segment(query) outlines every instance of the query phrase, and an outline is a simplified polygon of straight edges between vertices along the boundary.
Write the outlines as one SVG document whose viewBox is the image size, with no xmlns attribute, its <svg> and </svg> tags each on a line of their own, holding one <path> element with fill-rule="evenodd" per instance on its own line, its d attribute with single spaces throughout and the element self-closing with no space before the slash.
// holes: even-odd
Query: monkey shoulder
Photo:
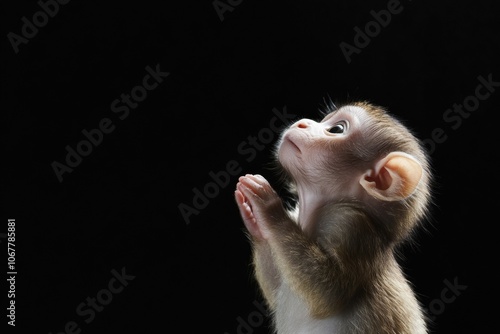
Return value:
<svg viewBox="0 0 500 334">
<path fill-rule="evenodd" d="M 381 223 L 366 210 L 362 203 L 354 202 L 338 202 L 323 208 L 318 216 L 317 226 L 315 234 L 317 237 L 317 242 L 327 251 L 336 257 L 337 261 L 345 261 L 362 264 L 377 261 L 376 257 L 385 249 L 387 242 L 383 232 L 380 227 Z"/>
</svg>

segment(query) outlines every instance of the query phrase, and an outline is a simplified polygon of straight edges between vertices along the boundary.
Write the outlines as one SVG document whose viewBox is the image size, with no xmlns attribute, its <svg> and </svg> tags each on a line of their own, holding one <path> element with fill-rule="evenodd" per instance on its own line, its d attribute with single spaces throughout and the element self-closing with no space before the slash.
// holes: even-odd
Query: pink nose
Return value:
<svg viewBox="0 0 500 334">
<path fill-rule="evenodd" d="M 298 128 L 305 129 L 309 127 L 309 126 L 306 120 L 300 120 L 299 122 L 298 120 L 297 126 Z"/>
</svg>

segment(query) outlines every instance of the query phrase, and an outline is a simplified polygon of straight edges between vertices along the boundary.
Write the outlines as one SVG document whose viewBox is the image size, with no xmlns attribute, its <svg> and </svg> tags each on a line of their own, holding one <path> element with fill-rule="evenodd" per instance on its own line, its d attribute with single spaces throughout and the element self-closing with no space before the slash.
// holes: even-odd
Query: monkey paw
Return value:
<svg viewBox="0 0 500 334">
<path fill-rule="evenodd" d="M 243 220 L 248 231 L 254 237 L 268 239 L 271 233 L 270 227 L 281 222 L 280 220 L 286 219 L 286 214 L 282 204 L 282 201 L 266 179 L 260 175 L 252 175 L 248 174 L 240 177 L 235 193 L 235 197 Z"/>
</svg>

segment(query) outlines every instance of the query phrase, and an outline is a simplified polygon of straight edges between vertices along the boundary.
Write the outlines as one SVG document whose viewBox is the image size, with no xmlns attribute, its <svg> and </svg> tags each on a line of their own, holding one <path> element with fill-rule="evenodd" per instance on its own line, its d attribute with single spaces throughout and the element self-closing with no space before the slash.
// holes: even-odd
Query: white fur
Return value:
<svg viewBox="0 0 500 334">
<path fill-rule="evenodd" d="M 325 319 L 314 319 L 309 316 L 308 308 L 307 304 L 296 295 L 289 287 L 286 283 L 282 283 L 279 289 L 277 301 L 278 301 L 275 317 L 275 322 L 277 333 L 296 334 L 316 334 L 337 333 L 341 326 L 342 320 L 338 317 L 333 317 Z"/>
</svg>

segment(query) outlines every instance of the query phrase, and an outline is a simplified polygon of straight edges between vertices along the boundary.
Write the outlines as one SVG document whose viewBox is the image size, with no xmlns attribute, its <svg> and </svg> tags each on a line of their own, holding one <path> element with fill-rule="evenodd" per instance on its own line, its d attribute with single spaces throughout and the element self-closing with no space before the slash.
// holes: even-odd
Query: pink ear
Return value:
<svg viewBox="0 0 500 334">
<path fill-rule="evenodd" d="M 391 201 L 403 200 L 410 196 L 415 190 L 422 176 L 422 168 L 419 162 L 410 155 L 402 152 L 392 152 L 376 164 L 375 168 L 365 173 L 360 180 L 360 183 L 370 195 L 380 200 Z"/>
</svg>

